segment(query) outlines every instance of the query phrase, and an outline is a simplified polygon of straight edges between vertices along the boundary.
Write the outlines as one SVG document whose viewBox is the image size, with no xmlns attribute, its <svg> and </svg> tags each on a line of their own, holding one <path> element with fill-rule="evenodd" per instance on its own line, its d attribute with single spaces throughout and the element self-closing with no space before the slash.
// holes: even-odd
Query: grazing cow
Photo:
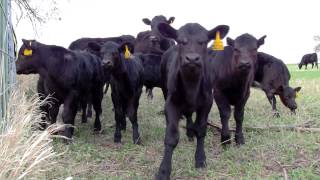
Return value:
<svg viewBox="0 0 320 180">
<path fill-rule="evenodd" d="M 134 45 L 130 43 L 123 43 L 122 45 L 112 42 L 107 42 L 101 46 L 91 43 L 89 46 L 96 51 L 99 50 L 102 61 L 103 67 L 111 69 L 111 79 L 110 83 L 112 92 L 111 93 L 112 100 L 114 107 L 115 114 L 116 128 L 114 136 L 114 143 L 121 143 L 121 130 L 126 130 L 126 117 L 127 115 L 132 124 L 133 132 L 133 142 L 136 144 L 140 144 L 141 139 L 140 138 L 138 127 L 137 112 L 139 104 L 139 99 L 142 91 L 143 83 L 143 68 L 138 57 L 132 56 L 126 59 L 124 55 L 126 51 L 126 49 L 133 53 Z"/>
<path fill-rule="evenodd" d="M 298 66 L 300 70 L 304 64 L 305 65 L 305 69 L 307 69 L 307 65 L 310 64 L 312 64 L 312 70 L 314 66 L 314 64 L 317 68 L 318 70 L 318 62 L 317 55 L 316 53 L 312 53 L 310 54 L 306 54 L 303 56 L 301 61 Z"/>
<path fill-rule="evenodd" d="M 207 59 L 207 45 L 210 40 L 215 38 L 217 30 L 221 33 L 222 39 L 227 33 L 230 27 L 222 25 L 208 31 L 200 25 L 196 23 L 190 23 L 182 26 L 178 31 L 166 23 L 160 23 L 158 26 L 159 31 L 165 37 L 174 39 L 178 44 L 167 50 L 163 56 L 161 68 L 161 76 L 164 86 L 163 88 L 166 99 L 165 105 L 166 127 L 166 131 L 164 143 L 165 145 L 164 156 L 157 175 L 157 179 L 169 179 L 171 174 L 173 149 L 177 146 L 179 139 L 179 120 L 182 115 L 191 114 L 196 112 L 196 119 L 193 127 L 194 133 L 197 139 L 197 144 L 195 156 L 195 168 L 205 167 L 206 156 L 204 150 L 204 139 L 206 135 L 207 120 L 212 104 L 213 99 L 211 82 L 210 78 L 209 63 Z"/>
<path fill-rule="evenodd" d="M 221 137 L 221 141 L 223 145 L 231 143 L 229 128 L 228 124 L 231 112 L 231 105 L 234 105 L 234 117 L 236 124 L 235 140 L 237 145 L 245 144 L 245 142 L 242 130 L 242 126 L 244 115 L 244 108 L 250 93 L 250 87 L 254 79 L 255 71 L 257 63 L 257 50 L 264 42 L 265 36 L 264 36 L 258 40 L 250 34 L 243 34 L 235 39 L 227 38 L 228 46 L 222 51 L 217 51 L 209 50 L 209 58 L 212 65 L 214 80 L 214 96 L 219 112 L 222 126 Z"/>
<path fill-rule="evenodd" d="M 173 40 L 170 38 L 163 36 L 159 31 L 157 27 L 161 23 L 172 24 L 175 19 L 175 17 L 171 17 L 167 20 L 166 16 L 160 15 L 152 18 L 152 20 L 150 20 L 147 18 L 142 19 L 143 22 L 147 25 L 151 26 L 151 30 L 154 38 L 155 39 L 160 42 L 160 49 L 164 51 L 168 49 L 175 44 L 174 40 Z"/>
<path fill-rule="evenodd" d="M 64 104 L 64 108 L 62 118 L 64 123 L 74 125 L 74 120 L 77 110 L 77 106 L 81 100 L 85 100 L 88 94 L 91 94 L 92 98 L 92 102 L 96 115 L 94 126 L 94 131 L 100 131 L 101 129 L 100 115 L 102 110 L 101 107 L 101 103 L 103 95 L 103 72 L 100 60 L 94 55 L 87 52 L 79 51 L 73 51 L 57 46 L 43 44 L 34 40 L 23 40 L 23 44 L 20 49 L 18 59 L 16 62 L 17 74 L 39 74 L 40 78 L 38 84 L 38 90 L 45 95 L 50 94 L 57 100 L 53 105 L 53 112 L 49 112 L 51 119 L 51 123 L 55 123 L 60 104 Z M 64 134 L 67 138 L 71 138 L 73 134 L 73 127 L 69 127 L 65 129 Z"/>
<path fill-rule="evenodd" d="M 294 113 L 297 106 L 296 101 L 295 103 L 296 93 L 302 89 L 299 87 L 293 88 L 289 86 L 290 75 L 289 71 L 287 67 L 281 60 L 274 57 L 268 54 L 262 52 L 258 52 L 258 64 L 254 80 L 255 81 L 254 85 L 258 87 L 264 91 L 269 101 L 272 106 L 272 111 L 273 109 L 274 116 L 279 117 L 279 113 L 276 108 L 276 100 L 275 95 L 279 95 L 280 98 L 283 104 L 287 107 Z"/>
</svg>

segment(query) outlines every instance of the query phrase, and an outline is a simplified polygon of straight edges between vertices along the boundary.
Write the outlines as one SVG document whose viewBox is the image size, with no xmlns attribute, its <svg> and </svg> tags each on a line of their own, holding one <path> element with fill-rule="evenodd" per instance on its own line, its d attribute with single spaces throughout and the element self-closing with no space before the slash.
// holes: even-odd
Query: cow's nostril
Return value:
<svg viewBox="0 0 320 180">
<path fill-rule="evenodd" d="M 188 54 L 190 55 L 186 55 L 186 60 L 189 62 L 196 62 L 200 60 L 200 56 L 197 54 Z"/>
</svg>

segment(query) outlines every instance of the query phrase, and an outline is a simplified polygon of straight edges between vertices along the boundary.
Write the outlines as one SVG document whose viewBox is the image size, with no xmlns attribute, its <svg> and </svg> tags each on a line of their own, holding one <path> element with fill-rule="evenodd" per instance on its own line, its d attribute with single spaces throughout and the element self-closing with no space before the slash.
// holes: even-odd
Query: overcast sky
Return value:
<svg viewBox="0 0 320 180">
<path fill-rule="evenodd" d="M 270 54 L 281 59 L 286 63 L 297 63 L 305 53 L 312 53 L 314 47 L 317 43 L 313 38 L 314 35 L 320 35 L 320 0 L 293 0 L 289 1 L 271 0 L 223 0 L 218 1 L 214 0 L 194 0 L 190 1 L 170 0 L 114 0 L 110 1 L 104 0 L 57 0 L 59 6 L 61 20 L 53 20 L 39 28 L 39 34 L 37 37 L 28 22 L 24 21 L 20 23 L 16 29 L 17 36 L 20 44 L 21 38 L 30 39 L 36 39 L 42 43 L 59 45 L 66 47 L 73 41 L 82 37 L 107 37 L 118 36 L 124 34 L 130 34 L 136 36 L 138 32 L 150 29 L 142 22 L 142 18 L 148 17 L 150 20 L 153 16 L 162 14 L 168 17 L 173 16 L 176 18 L 172 26 L 178 28 L 183 25 L 190 22 L 197 22 L 209 30 L 220 24 L 225 24 L 230 26 L 229 37 L 234 38 L 244 33 L 249 33 L 257 38 L 266 35 L 265 43 L 259 50 Z"/>
</svg>

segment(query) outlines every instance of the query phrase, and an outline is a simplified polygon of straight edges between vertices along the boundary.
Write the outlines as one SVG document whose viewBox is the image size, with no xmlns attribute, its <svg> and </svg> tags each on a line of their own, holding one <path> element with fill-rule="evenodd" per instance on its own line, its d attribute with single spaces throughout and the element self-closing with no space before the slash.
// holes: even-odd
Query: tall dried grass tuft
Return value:
<svg viewBox="0 0 320 180">
<path fill-rule="evenodd" d="M 39 106 L 48 101 L 40 101 L 36 95 L 28 99 L 25 94 L 19 89 L 12 93 L 10 99 L 7 114 L 7 118 L 2 122 L 0 122 L 0 179 L 5 179 L 40 178 L 45 176 L 45 172 L 53 168 L 54 160 L 57 155 L 54 151 L 52 141 L 53 134 L 60 128 L 55 125 L 50 126 L 44 131 L 40 131 L 37 126 L 41 120 L 42 115 L 39 110 Z"/>
</svg>

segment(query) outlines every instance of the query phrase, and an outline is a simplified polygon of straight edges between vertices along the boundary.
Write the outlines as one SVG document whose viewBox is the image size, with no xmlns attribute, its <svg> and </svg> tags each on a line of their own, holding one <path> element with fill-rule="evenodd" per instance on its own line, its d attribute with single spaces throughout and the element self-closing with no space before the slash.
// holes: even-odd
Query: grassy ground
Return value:
<svg viewBox="0 0 320 180">
<path fill-rule="evenodd" d="M 177 179 L 274 179 L 283 178 L 286 171 L 290 179 L 320 179 L 320 133 L 307 133 L 287 131 L 276 132 L 271 130 L 251 131 L 245 131 L 246 145 L 239 147 L 233 145 L 229 148 L 224 150 L 220 145 L 220 133 L 215 129 L 209 128 L 206 139 L 205 148 L 207 159 L 207 168 L 200 170 L 194 168 L 195 142 L 188 142 L 184 129 L 180 128 L 180 141 L 174 152 L 172 178 Z M 56 151 L 65 153 L 58 160 L 55 169 L 46 175 L 47 179 L 64 179 L 70 176 L 76 179 L 152 179 L 157 171 L 163 154 L 163 143 L 165 128 L 165 117 L 157 113 L 163 109 L 164 102 L 160 90 L 156 88 L 154 101 L 150 102 L 146 99 L 146 93 L 141 96 L 138 116 L 143 145 L 133 145 L 132 140 L 132 134 L 130 122 L 128 121 L 127 131 L 123 133 L 122 145 L 113 144 L 114 122 L 110 92 L 105 97 L 103 101 L 103 113 L 102 117 L 104 133 L 99 135 L 93 135 L 93 119 L 87 124 L 80 124 L 80 113 L 78 113 L 76 123 L 77 129 L 74 136 L 74 143 L 66 146 L 59 141 L 54 142 Z M 291 86 L 303 86 L 297 102 L 299 106 L 296 116 L 292 116 L 287 108 L 278 102 L 281 118 L 272 118 L 271 108 L 265 96 L 261 91 L 253 89 L 245 111 L 244 127 L 251 126 L 285 125 L 290 124 L 299 124 L 309 121 L 313 122 L 312 127 L 320 127 L 320 94 L 320 71 L 314 70 L 310 71 L 298 70 L 296 65 L 289 65 L 292 76 Z M 211 122 L 219 123 L 218 109 L 214 103 L 209 117 Z M 234 124 L 233 117 L 230 121 L 232 128 Z M 181 121 L 180 126 L 184 126 L 186 121 Z"/>
</svg>

